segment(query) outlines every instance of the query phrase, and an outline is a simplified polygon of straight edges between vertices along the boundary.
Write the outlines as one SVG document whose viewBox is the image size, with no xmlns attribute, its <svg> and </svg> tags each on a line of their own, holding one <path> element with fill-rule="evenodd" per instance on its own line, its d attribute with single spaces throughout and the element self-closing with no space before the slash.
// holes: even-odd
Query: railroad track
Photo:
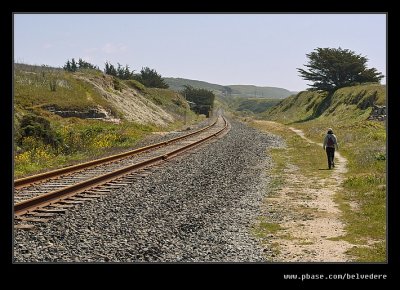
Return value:
<svg viewBox="0 0 400 290">
<path fill-rule="evenodd" d="M 214 123 L 204 128 L 177 138 L 116 155 L 73 166 L 68 167 L 14 181 L 14 215 L 17 223 L 16 228 L 30 229 L 34 226 L 29 222 L 46 222 L 50 216 L 65 212 L 68 208 L 100 197 L 111 192 L 113 188 L 127 185 L 131 182 L 147 174 L 157 166 L 176 156 L 217 136 L 228 129 L 228 124 L 224 117 L 218 116 Z"/>
</svg>

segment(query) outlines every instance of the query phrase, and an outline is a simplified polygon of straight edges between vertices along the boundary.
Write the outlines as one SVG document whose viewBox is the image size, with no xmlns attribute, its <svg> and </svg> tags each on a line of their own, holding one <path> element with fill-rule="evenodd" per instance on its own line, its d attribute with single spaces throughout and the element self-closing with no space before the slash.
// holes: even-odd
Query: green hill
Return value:
<svg viewBox="0 0 400 290">
<path fill-rule="evenodd" d="M 181 78 L 164 78 L 165 82 L 169 85 L 170 89 L 176 91 L 181 91 L 183 90 L 185 85 L 191 86 L 195 88 L 201 89 L 205 89 L 213 91 L 216 94 L 221 94 L 224 90 L 222 85 L 208 83 L 203 81 L 193 80 Z"/>
<path fill-rule="evenodd" d="M 229 86 L 232 90 L 232 95 L 236 95 L 244 97 L 261 98 L 269 98 L 280 99 L 285 98 L 293 94 L 293 93 L 287 90 L 282 88 L 272 87 L 262 87 L 251 85 L 229 85 Z"/>
<path fill-rule="evenodd" d="M 154 131 L 171 130 L 183 126 L 185 121 L 192 122 L 198 118 L 190 109 L 185 99 L 177 92 L 167 89 L 147 88 L 133 80 L 124 81 L 95 70 L 80 70 L 76 72 L 67 72 L 62 69 L 45 66 L 36 66 L 21 64 L 14 64 L 14 106 L 15 176 L 18 177 L 39 172 L 53 168 L 63 166 L 130 148 L 144 136 Z"/>
<path fill-rule="evenodd" d="M 386 87 L 379 84 L 365 84 L 363 85 L 354 86 L 339 89 L 332 95 L 328 96 L 326 92 L 308 91 L 304 91 L 280 101 L 277 105 L 269 109 L 262 114 L 263 117 L 272 120 L 277 120 L 285 123 L 296 122 L 302 122 L 320 117 L 326 117 L 333 121 L 331 122 L 349 119 L 353 122 L 355 117 L 358 121 L 367 119 L 372 109 L 373 105 L 384 105 L 386 98 Z"/>
<path fill-rule="evenodd" d="M 177 91 L 182 91 L 185 85 L 189 85 L 195 88 L 200 88 L 209 90 L 213 91 L 217 95 L 238 96 L 248 98 L 264 98 L 277 99 L 286 98 L 294 93 L 282 88 L 270 87 L 260 87 L 252 85 L 229 85 L 225 86 L 206 82 L 202 81 L 179 78 L 164 78 L 166 83 L 170 86 L 170 89 Z"/>
<path fill-rule="evenodd" d="M 251 115 L 264 112 L 269 108 L 274 106 L 281 101 L 279 99 L 259 98 L 255 98 L 233 97 L 221 96 L 217 98 L 218 100 L 225 109 L 232 111 L 240 112 L 242 114 L 249 114 Z"/>
</svg>

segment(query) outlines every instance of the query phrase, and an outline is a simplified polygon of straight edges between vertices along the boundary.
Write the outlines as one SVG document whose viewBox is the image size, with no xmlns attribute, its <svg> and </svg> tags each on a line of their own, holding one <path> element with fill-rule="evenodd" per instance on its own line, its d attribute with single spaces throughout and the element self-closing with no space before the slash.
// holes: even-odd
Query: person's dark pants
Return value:
<svg viewBox="0 0 400 290">
<path fill-rule="evenodd" d="M 326 151 L 328 160 L 328 167 L 330 170 L 334 162 L 334 158 L 335 148 L 333 147 L 326 147 Z"/>
</svg>

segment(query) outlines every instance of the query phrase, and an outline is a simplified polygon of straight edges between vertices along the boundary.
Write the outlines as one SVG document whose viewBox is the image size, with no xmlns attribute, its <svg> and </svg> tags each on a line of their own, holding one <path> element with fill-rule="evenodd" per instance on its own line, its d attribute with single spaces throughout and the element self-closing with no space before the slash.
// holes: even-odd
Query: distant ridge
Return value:
<svg viewBox="0 0 400 290">
<path fill-rule="evenodd" d="M 282 88 L 272 87 L 262 87 L 251 85 L 229 85 L 225 86 L 217 84 L 214 84 L 203 81 L 186 79 L 182 78 L 164 78 L 165 82 L 169 85 L 171 90 L 179 91 L 183 90 L 185 85 L 189 85 L 195 88 L 201 88 L 213 91 L 217 95 L 238 96 L 248 98 L 269 98 L 282 99 L 287 97 L 296 93 Z"/>
</svg>

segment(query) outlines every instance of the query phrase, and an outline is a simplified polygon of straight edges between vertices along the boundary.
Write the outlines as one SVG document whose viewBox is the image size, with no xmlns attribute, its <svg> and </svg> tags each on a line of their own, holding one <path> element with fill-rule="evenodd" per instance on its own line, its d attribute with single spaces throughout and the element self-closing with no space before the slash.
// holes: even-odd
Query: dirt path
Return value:
<svg viewBox="0 0 400 290">
<path fill-rule="evenodd" d="M 335 167 L 329 178 L 323 179 L 316 177 L 307 177 L 300 174 L 298 168 L 290 164 L 283 173 L 284 183 L 283 187 L 267 198 L 266 209 L 271 216 L 279 216 L 277 221 L 281 228 L 274 234 L 269 235 L 268 245 L 276 251 L 271 255 L 273 261 L 286 262 L 343 262 L 350 261 L 350 257 L 344 253 L 353 245 L 338 238 L 344 234 L 344 226 L 340 219 L 340 211 L 334 201 L 334 195 L 339 190 L 344 179 L 343 175 L 346 171 L 347 160 L 337 152 L 335 152 Z M 304 136 L 304 133 L 300 130 L 290 127 L 290 129 L 308 142 L 322 146 L 322 144 L 314 142 Z"/>
</svg>

